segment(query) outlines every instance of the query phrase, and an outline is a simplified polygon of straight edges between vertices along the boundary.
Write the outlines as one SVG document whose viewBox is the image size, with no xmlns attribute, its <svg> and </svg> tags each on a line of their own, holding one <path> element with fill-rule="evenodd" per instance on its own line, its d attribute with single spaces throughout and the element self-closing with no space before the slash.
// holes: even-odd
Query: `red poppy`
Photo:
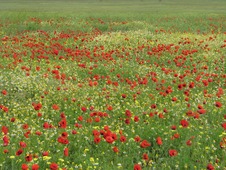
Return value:
<svg viewBox="0 0 226 170">
<path fill-rule="evenodd" d="M 65 157 L 69 156 L 69 150 L 70 149 L 66 148 L 64 150 L 64 156 L 67 156 Z"/>
<path fill-rule="evenodd" d="M 22 141 L 19 143 L 19 144 L 21 148 L 26 148 L 26 143 Z"/>
<path fill-rule="evenodd" d="M 125 122 L 127 125 L 130 124 L 130 120 L 131 119 L 127 118 L 126 117 Z"/>
<path fill-rule="evenodd" d="M 191 146 L 192 145 L 192 141 L 191 140 L 187 140 L 186 145 Z"/>
<path fill-rule="evenodd" d="M 20 148 L 18 151 L 17 149 L 16 156 L 17 156 L 21 155 L 23 152 L 22 148 L 21 150 Z"/>
<path fill-rule="evenodd" d="M 66 128 L 67 126 L 67 122 L 65 118 L 63 118 L 59 123 L 59 127 L 62 128 Z"/>
<path fill-rule="evenodd" d="M 184 120 L 181 120 L 180 124 L 185 128 L 189 126 L 189 122 L 188 121 L 183 119 Z"/>
<path fill-rule="evenodd" d="M 139 121 L 139 117 L 138 116 L 134 116 L 134 121 L 137 122 Z"/>
<path fill-rule="evenodd" d="M 151 107 L 153 109 L 154 109 L 158 106 L 156 104 L 152 104 Z"/>
<path fill-rule="evenodd" d="M 134 138 L 135 142 L 140 142 L 141 138 L 138 136 L 137 136 Z"/>
<path fill-rule="evenodd" d="M 25 158 L 26 161 L 28 162 L 32 161 L 32 155 L 30 154 L 28 154 Z"/>
<path fill-rule="evenodd" d="M 215 106 L 220 108 L 221 106 L 222 108 L 222 103 L 218 101 L 216 101 L 215 104 Z"/>
<path fill-rule="evenodd" d="M 146 148 L 152 145 L 146 140 L 143 140 L 140 144 L 141 149 L 142 148 Z"/>
<path fill-rule="evenodd" d="M 222 127 L 226 130 L 226 122 L 224 123 L 222 123 Z"/>
<path fill-rule="evenodd" d="M 23 124 L 22 127 L 24 129 L 28 129 L 29 125 L 27 124 Z"/>
<path fill-rule="evenodd" d="M 41 103 L 37 103 L 36 105 L 36 103 L 32 103 L 33 106 L 35 110 L 40 110 L 42 108 L 42 104 Z"/>
<path fill-rule="evenodd" d="M 198 113 L 203 114 L 207 113 L 206 112 L 206 110 L 204 109 L 200 109 L 199 108 Z"/>
<path fill-rule="evenodd" d="M 162 145 L 163 143 L 161 137 L 157 137 L 156 142 L 158 145 Z"/>
<path fill-rule="evenodd" d="M 87 108 L 85 107 L 81 107 L 81 110 L 84 112 L 86 112 Z"/>
<path fill-rule="evenodd" d="M 119 151 L 118 147 L 114 146 L 113 149 L 114 152 L 116 153 L 120 152 Z"/>
<path fill-rule="evenodd" d="M 7 91 L 6 90 L 2 90 L 2 92 L 0 92 L 4 95 L 7 95 Z"/>
<path fill-rule="evenodd" d="M 7 135 L 8 131 L 8 128 L 6 126 L 2 126 L 2 133 L 3 131 L 4 135 Z"/>
<path fill-rule="evenodd" d="M 4 136 L 3 139 L 3 146 L 8 146 L 9 144 L 9 138 L 6 136 Z"/>
<path fill-rule="evenodd" d="M 29 170 L 29 168 L 27 164 L 22 164 L 21 167 L 22 170 Z"/>
<path fill-rule="evenodd" d="M 72 130 L 72 132 L 70 132 L 74 135 L 78 133 L 77 132 L 76 130 Z"/>
<path fill-rule="evenodd" d="M 126 143 L 126 137 L 125 136 L 121 136 L 120 139 L 120 141 L 124 143 L 125 141 Z"/>
<path fill-rule="evenodd" d="M 122 98 L 126 98 L 128 96 L 126 94 L 122 94 Z"/>
<path fill-rule="evenodd" d="M 43 151 L 42 154 L 44 156 L 48 156 L 49 154 L 49 152 L 47 151 Z"/>
<path fill-rule="evenodd" d="M 142 169 L 141 165 L 137 164 L 134 165 L 134 170 L 142 170 Z"/>
<path fill-rule="evenodd" d="M 59 110 L 60 109 L 58 105 L 57 104 L 53 104 L 52 107 L 54 110 Z"/>
<path fill-rule="evenodd" d="M 168 151 L 169 155 L 169 156 L 174 157 L 172 156 L 177 156 L 178 152 L 175 150 L 172 149 Z"/>
<path fill-rule="evenodd" d="M 105 138 L 106 142 L 110 143 L 110 144 L 114 142 L 114 138 L 113 140 L 112 136 L 108 136 Z"/>
<path fill-rule="evenodd" d="M 113 109 L 113 108 L 110 104 L 107 108 L 108 111 L 112 111 Z"/>
<path fill-rule="evenodd" d="M 101 139 L 100 137 L 96 136 L 94 138 L 94 143 L 96 144 L 100 143 Z"/>
<path fill-rule="evenodd" d="M 144 159 L 142 160 L 148 161 L 149 159 L 148 154 L 144 153 L 142 157 Z"/>
<path fill-rule="evenodd" d="M 173 102 L 177 101 L 177 99 L 178 98 L 174 97 L 172 99 Z"/>
<path fill-rule="evenodd" d="M 131 111 L 130 110 L 126 110 L 125 113 L 125 114 L 127 117 L 131 117 L 132 115 Z"/>
<path fill-rule="evenodd" d="M 180 137 L 179 133 L 176 133 L 172 136 L 175 138 L 179 138 Z"/>
<path fill-rule="evenodd" d="M 58 170 L 58 164 L 53 162 L 53 163 L 50 164 L 50 169 L 53 170 Z"/>
<path fill-rule="evenodd" d="M 33 164 L 31 168 L 33 169 L 31 170 L 38 170 L 39 169 L 39 165 L 37 164 Z"/>
<path fill-rule="evenodd" d="M 207 165 L 207 170 L 214 170 L 215 169 L 213 165 L 210 163 Z"/>
</svg>

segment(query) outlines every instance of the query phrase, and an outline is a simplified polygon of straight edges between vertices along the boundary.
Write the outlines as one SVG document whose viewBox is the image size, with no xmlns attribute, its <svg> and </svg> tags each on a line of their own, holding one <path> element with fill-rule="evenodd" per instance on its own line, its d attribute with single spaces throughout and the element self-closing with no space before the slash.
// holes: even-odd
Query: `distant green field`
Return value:
<svg viewBox="0 0 226 170">
<path fill-rule="evenodd" d="M 67 29 L 90 31 L 85 28 L 80 28 L 83 26 L 77 24 L 77 20 L 90 17 L 106 19 L 108 23 L 109 20 L 119 21 L 143 21 L 152 25 L 151 28 L 145 27 L 145 29 L 152 30 L 157 28 L 168 29 L 173 24 L 181 30 L 186 30 L 195 31 L 199 28 L 203 31 L 207 29 L 205 24 L 201 20 L 205 20 L 209 18 L 218 18 L 217 24 L 221 24 L 222 28 L 226 29 L 225 22 L 226 12 L 226 1 L 222 0 L 178 0 L 104 0 L 67 0 L 63 1 L 57 0 L 36 0 L 32 1 L 24 0 L 8 0 L 10 1 L 2 0 L 0 3 L 0 22 L 5 25 L 7 22 L 14 21 L 18 21 L 6 27 L 0 29 L 5 33 L 13 32 L 16 27 L 18 32 L 27 29 L 23 24 L 23 22 L 29 18 L 36 17 L 46 20 L 54 18 L 58 18 L 63 17 L 70 23 L 66 26 L 62 26 L 58 29 L 64 30 Z M 119 28 L 114 31 L 131 29 L 139 30 L 143 28 L 143 23 L 138 23 L 129 28 Z M 50 29 L 57 28 L 55 27 L 49 27 L 45 25 L 39 26 L 32 24 L 30 24 L 28 29 Z M 104 31 L 108 31 L 107 26 L 100 28 Z M 164 19 L 170 20 L 168 22 L 160 22 Z M 74 22 L 69 21 L 71 18 Z M 202 19 L 194 19 L 198 17 Z"/>
</svg>

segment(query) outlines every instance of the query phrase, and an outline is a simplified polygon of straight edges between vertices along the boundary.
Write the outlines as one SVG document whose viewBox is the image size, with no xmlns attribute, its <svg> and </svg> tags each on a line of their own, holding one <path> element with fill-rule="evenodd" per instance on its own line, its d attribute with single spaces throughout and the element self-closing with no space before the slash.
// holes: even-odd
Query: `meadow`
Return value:
<svg viewBox="0 0 226 170">
<path fill-rule="evenodd" d="M 119 169 L 150 170 L 191 169 L 226 170 L 226 1 L 222 0 L 115 0 L 37 0 L 33 1 L 25 0 L 0 0 L 0 7 L 0 145 L 0 170 L 7 170 L 38 170 L 48 169 L 52 170 L 97 169 L 110 170 Z"/>
</svg>

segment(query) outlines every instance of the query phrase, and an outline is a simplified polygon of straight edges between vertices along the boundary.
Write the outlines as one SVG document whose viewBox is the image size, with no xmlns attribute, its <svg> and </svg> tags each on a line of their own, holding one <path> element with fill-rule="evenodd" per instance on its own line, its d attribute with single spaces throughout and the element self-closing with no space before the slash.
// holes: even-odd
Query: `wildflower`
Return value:
<svg viewBox="0 0 226 170">
<path fill-rule="evenodd" d="M 207 165 L 207 170 L 214 170 L 215 169 L 213 165 L 210 163 Z"/>
<path fill-rule="evenodd" d="M 141 149 L 142 148 L 146 148 L 152 145 L 146 140 L 143 140 L 140 144 Z"/>
<path fill-rule="evenodd" d="M 170 157 L 177 156 L 178 152 L 175 150 L 172 149 L 168 151 Z"/>
<path fill-rule="evenodd" d="M 4 95 L 7 95 L 7 91 L 6 90 L 2 90 L 2 92 L 0 92 Z"/>
<path fill-rule="evenodd" d="M 122 135 L 120 138 L 120 141 L 124 143 L 125 141 L 126 143 L 126 137 Z"/>
<path fill-rule="evenodd" d="M 38 170 L 39 169 L 39 165 L 37 164 L 33 164 L 32 166 L 32 170 Z"/>
<path fill-rule="evenodd" d="M 156 142 L 158 145 L 162 145 L 163 143 L 161 137 L 157 137 Z"/>
<path fill-rule="evenodd" d="M 114 146 L 113 149 L 114 152 L 116 153 L 120 152 L 119 151 L 118 147 Z"/>
<path fill-rule="evenodd" d="M 218 101 L 216 101 L 215 104 L 215 106 L 220 108 L 221 106 L 222 108 L 222 103 Z"/>
<path fill-rule="evenodd" d="M 64 150 L 64 156 L 66 156 L 66 158 L 69 154 L 69 150 L 70 149 L 66 148 Z"/>
<path fill-rule="evenodd" d="M 188 121 L 187 121 L 183 119 L 183 121 L 182 119 L 180 123 L 184 128 L 188 127 L 189 124 Z"/>
<path fill-rule="evenodd" d="M 21 167 L 22 170 L 28 170 L 29 168 L 27 164 L 22 164 Z"/>
<path fill-rule="evenodd" d="M 17 149 L 16 156 L 17 156 L 21 155 L 23 152 L 22 148 L 21 150 L 20 148 L 18 151 Z"/>
<path fill-rule="evenodd" d="M 143 160 L 148 161 L 149 159 L 148 154 L 146 153 L 144 153 L 142 157 Z"/>
<path fill-rule="evenodd" d="M 32 155 L 30 154 L 28 154 L 25 158 L 26 161 L 28 162 L 32 161 Z"/>
<path fill-rule="evenodd" d="M 137 164 L 134 165 L 134 170 L 142 170 L 141 165 Z"/>
<path fill-rule="evenodd" d="M 58 105 L 57 104 L 53 104 L 52 107 L 54 110 L 59 110 L 60 109 Z"/>
<path fill-rule="evenodd" d="M 57 164 L 53 162 L 53 163 L 50 164 L 50 169 L 53 170 L 58 170 L 58 165 Z"/>
</svg>

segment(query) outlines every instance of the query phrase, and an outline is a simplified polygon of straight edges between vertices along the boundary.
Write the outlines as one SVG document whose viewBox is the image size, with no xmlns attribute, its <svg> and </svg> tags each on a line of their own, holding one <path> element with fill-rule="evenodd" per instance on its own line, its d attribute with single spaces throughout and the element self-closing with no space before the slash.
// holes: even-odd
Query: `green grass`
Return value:
<svg viewBox="0 0 226 170">
<path fill-rule="evenodd" d="M 77 0 L 56 1 L 0 0 L 0 109 L 0 140 L 0 170 L 21 169 L 22 164 L 27 164 L 31 170 L 31 165 L 38 164 L 41 169 L 49 169 L 51 163 L 56 162 L 60 168 L 75 169 L 133 169 L 135 164 L 140 164 L 144 170 L 193 169 L 206 169 L 209 163 L 219 170 L 226 168 L 226 149 L 219 146 L 223 142 L 226 147 L 226 132 L 222 125 L 226 122 L 225 60 L 226 28 L 226 1 L 222 0 Z M 116 133 L 117 139 L 111 144 L 106 142 L 106 132 Z M 94 143 L 93 129 L 99 132 L 105 132 L 105 135 L 99 135 L 102 141 L 98 144 Z M 63 132 L 67 132 L 69 143 L 65 145 L 57 141 Z M 136 136 L 147 141 L 152 145 L 146 148 L 141 148 L 141 142 L 133 141 Z M 62 111 L 66 117 L 67 125 L 65 129 L 59 127 Z M 21 156 L 16 156 L 21 140 L 27 144 Z M 186 128 L 181 125 L 181 120 L 187 120 L 190 124 Z M 174 149 L 179 155 L 171 157 L 168 152 Z M 31 103 L 39 103 L 43 106 L 39 111 Z M 44 122 L 51 124 L 53 128 L 43 129 Z M 160 147 L 156 141 L 157 137 L 161 137 L 163 143 Z M 3 137 L 8 137 L 10 141 L 3 146 Z M 120 135 L 126 136 L 126 142 L 120 142 Z M 199 114 L 201 106 L 206 110 L 206 114 Z M 64 155 L 64 148 L 69 148 L 69 156 Z M 28 154 L 33 154 L 30 162 L 25 159 Z M 126 110 L 131 110 L 132 118 L 125 114 Z M 55 111 L 52 104 L 56 104 L 61 108 Z M 148 161 L 143 160 L 143 154 L 148 154 Z M 118 154 L 112 150 L 114 146 L 119 148 Z M 222 103 L 221 107 L 215 107 L 216 101 Z M 194 88 L 189 87 L 191 81 L 195 84 Z M 223 88 L 223 93 L 218 97 L 219 90 Z M 137 123 L 134 119 L 135 115 L 140 119 Z M 187 111 L 192 111 L 193 115 L 188 116 Z M 43 156 L 44 151 L 48 152 L 49 156 Z M 170 129 L 173 125 L 177 126 L 176 130 Z M 83 128 L 75 127 L 78 122 Z M 191 139 L 191 146 L 185 143 Z M 153 104 L 157 104 L 157 108 L 151 108 Z M 4 132 L 4 126 L 8 128 L 8 132 Z M 177 101 L 172 101 L 173 97 L 177 97 Z M 22 127 L 28 123 L 28 129 Z M 107 112 L 107 117 L 100 116 Z M 106 131 L 106 124 L 111 129 Z M 71 134 L 74 129 L 78 134 Z M 109 106 L 113 106 L 113 110 L 109 110 Z M 100 115 L 92 116 L 93 112 Z M 82 112 L 82 107 L 88 108 Z M 127 117 L 130 123 L 125 123 Z M 28 138 L 25 134 L 30 131 Z M 14 123 L 11 118 L 17 119 Z M 42 132 L 40 136 L 35 133 Z M 207 79 L 208 85 L 204 86 Z M 169 92 L 170 86 L 173 91 Z M 3 109 L 9 108 L 8 112 Z"/>
</svg>

